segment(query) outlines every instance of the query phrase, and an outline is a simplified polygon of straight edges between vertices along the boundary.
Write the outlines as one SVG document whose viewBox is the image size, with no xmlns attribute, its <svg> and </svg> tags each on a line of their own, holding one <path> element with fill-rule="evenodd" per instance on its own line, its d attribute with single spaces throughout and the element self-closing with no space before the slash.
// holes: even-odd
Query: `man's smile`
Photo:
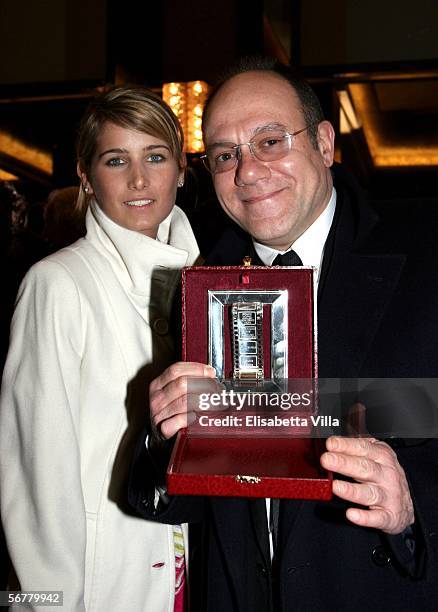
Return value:
<svg viewBox="0 0 438 612">
<path fill-rule="evenodd" d="M 287 188 L 285 187 L 284 187 L 277 190 L 270 192 L 252 196 L 248 197 L 242 198 L 242 202 L 246 204 L 251 204 L 261 202 L 275 197 Z"/>
</svg>

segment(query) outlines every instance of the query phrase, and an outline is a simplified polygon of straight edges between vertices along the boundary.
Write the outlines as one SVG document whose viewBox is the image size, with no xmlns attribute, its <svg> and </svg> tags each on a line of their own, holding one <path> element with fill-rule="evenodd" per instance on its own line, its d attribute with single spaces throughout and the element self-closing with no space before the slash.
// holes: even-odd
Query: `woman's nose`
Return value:
<svg viewBox="0 0 438 612">
<path fill-rule="evenodd" d="M 145 168 L 141 166 L 137 165 L 132 168 L 130 176 L 129 183 L 129 187 L 133 189 L 140 190 L 144 189 L 148 185 L 147 172 Z"/>
</svg>

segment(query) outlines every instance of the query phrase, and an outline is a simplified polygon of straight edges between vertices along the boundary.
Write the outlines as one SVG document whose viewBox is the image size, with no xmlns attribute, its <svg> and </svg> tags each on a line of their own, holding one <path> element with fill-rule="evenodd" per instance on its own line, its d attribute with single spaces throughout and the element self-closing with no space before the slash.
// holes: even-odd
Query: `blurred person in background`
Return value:
<svg viewBox="0 0 438 612">
<path fill-rule="evenodd" d="M 80 190 L 77 186 L 70 186 L 51 191 L 44 206 L 44 225 L 43 236 L 52 252 L 71 244 L 86 234 L 85 220 L 86 208 L 78 203 L 78 198 Z"/>
<path fill-rule="evenodd" d="M 27 271 L 33 264 L 47 254 L 44 242 L 39 236 L 28 227 L 28 216 L 29 206 L 28 201 L 19 188 L 11 181 L 2 181 L 0 185 L 0 252 L 2 275 L 2 306 L 0 310 L 0 329 L 1 343 L 0 367 L 2 371 L 8 347 L 9 329 L 15 299 L 19 285 Z"/>
</svg>

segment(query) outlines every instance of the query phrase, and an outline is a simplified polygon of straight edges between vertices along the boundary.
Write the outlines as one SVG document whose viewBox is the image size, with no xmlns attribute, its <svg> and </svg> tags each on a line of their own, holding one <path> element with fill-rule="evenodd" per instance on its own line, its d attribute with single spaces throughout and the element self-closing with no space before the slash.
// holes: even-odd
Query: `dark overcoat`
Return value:
<svg viewBox="0 0 438 612">
<path fill-rule="evenodd" d="M 140 514 L 150 520 L 173 523 L 189 521 L 193 525 L 190 576 L 192 609 L 211 612 L 318 611 L 398 611 L 438 609 L 438 440 L 395 439 L 391 442 L 406 473 L 415 507 L 414 553 L 403 536 L 388 536 L 376 530 L 354 526 L 345 519 L 346 503 L 335 497 L 332 502 L 281 501 L 278 552 L 272 566 L 267 551 L 267 533 L 259 533 L 260 505 L 247 499 L 175 497 L 167 507 L 154 509 L 151 461 L 142 440 L 132 473 L 130 500 Z M 318 292 L 319 376 L 324 377 L 438 377 L 438 216 L 433 209 L 397 206 L 383 207 L 380 219 L 354 181 L 340 166 L 333 171 L 338 200 L 335 217 L 326 245 Z M 253 253 L 250 237 L 239 229 L 231 229 L 225 234 L 208 259 L 210 265 L 240 265 L 243 256 Z"/>
</svg>

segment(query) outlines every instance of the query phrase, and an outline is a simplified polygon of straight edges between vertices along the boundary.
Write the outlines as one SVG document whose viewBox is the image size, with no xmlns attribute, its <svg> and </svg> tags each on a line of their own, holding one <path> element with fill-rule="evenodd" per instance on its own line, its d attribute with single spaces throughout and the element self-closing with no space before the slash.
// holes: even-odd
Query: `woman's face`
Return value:
<svg viewBox="0 0 438 612">
<path fill-rule="evenodd" d="M 94 195 L 101 209 L 117 224 L 128 229 L 139 232 L 152 238 L 156 238 L 158 226 L 169 214 L 175 203 L 178 180 L 183 174 L 167 143 L 159 138 L 108 122 L 105 123 L 98 139 L 96 152 L 92 161 L 90 176 L 80 175 L 89 189 L 88 193 Z"/>
</svg>

